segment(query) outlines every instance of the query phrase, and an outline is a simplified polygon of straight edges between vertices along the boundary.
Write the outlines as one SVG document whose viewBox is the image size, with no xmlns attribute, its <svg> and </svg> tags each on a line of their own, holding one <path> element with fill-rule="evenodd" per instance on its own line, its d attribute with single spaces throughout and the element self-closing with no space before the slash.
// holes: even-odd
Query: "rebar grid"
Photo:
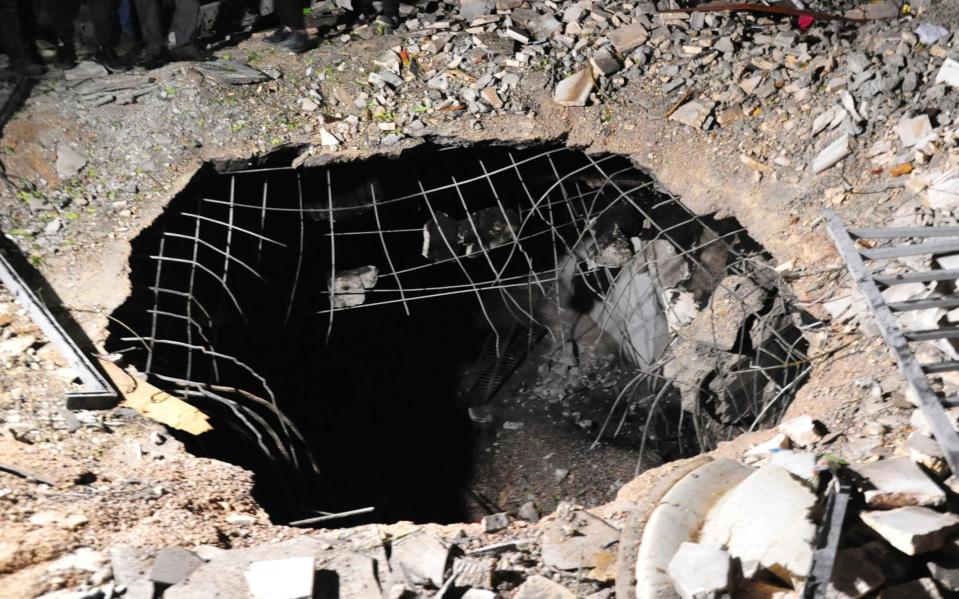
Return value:
<svg viewBox="0 0 959 599">
<path fill-rule="evenodd" d="M 548 302 L 560 317 L 569 310 L 570 285 L 583 284 L 606 310 L 601 328 L 622 340 L 630 337 L 621 327 L 629 309 L 611 300 L 611 290 L 632 286 L 636 277 L 662 266 L 639 250 L 624 264 L 611 264 L 600 256 L 624 213 L 638 224 L 629 234 L 645 247 L 658 240 L 667 242 L 697 276 L 707 278 L 714 294 L 729 274 L 755 275 L 754 254 L 738 249 L 744 230 L 717 231 L 708 219 L 695 214 L 619 156 L 595 156 L 563 148 L 542 151 L 501 151 L 501 163 L 488 167 L 485 158 L 468 165 L 471 172 L 430 176 L 428 186 L 419 175 L 395 184 L 370 171 L 361 181 L 339 179 L 339 164 L 309 169 L 265 168 L 232 171 L 217 177 L 229 181 L 220 198 L 204 190 L 182 199 L 159 220 L 160 234 L 145 255 L 152 264 L 145 324 L 120 340 L 140 342 L 127 353 L 150 375 L 175 386 L 183 398 L 201 397 L 225 404 L 258 447 L 269 457 L 316 466 L 305 438 L 285 415 L 268 379 L 243 355 L 232 356 L 226 348 L 259 344 L 269 352 L 270 339 L 250 340 L 250 334 L 293 326 L 307 318 L 325 319 L 327 345 L 338 324 L 337 314 L 372 308 L 397 310 L 398 318 L 426 308 L 423 302 L 470 293 L 492 334 L 497 354 L 501 346 L 495 314 L 508 313 L 519 323 L 545 330 L 555 343 L 564 343 L 571 332 L 542 322 L 538 304 Z M 788 335 L 762 317 L 767 305 L 744 317 L 763 344 L 755 348 L 746 333 L 722 364 L 721 376 L 749 389 L 723 389 L 720 393 L 745 395 L 749 401 L 742 414 L 722 430 L 727 436 L 782 413 L 797 382 L 794 374 L 805 363 L 800 337 Z M 649 426 L 664 398 L 692 384 L 662 376 L 662 366 L 685 333 L 672 325 L 650 341 L 666 348 L 621 391 L 600 434 L 618 417 L 620 430 L 627 413 L 613 414 L 623 402 L 645 409 Z M 337 290 L 355 269 L 375 267 L 374 285 Z M 709 422 L 698 407 L 692 412 L 699 448 L 710 447 Z M 719 246 L 728 257 L 719 271 L 702 261 L 703 250 Z M 276 296 L 283 312 L 277 320 L 259 312 Z M 756 303 L 743 296 L 743 309 Z"/>
</svg>

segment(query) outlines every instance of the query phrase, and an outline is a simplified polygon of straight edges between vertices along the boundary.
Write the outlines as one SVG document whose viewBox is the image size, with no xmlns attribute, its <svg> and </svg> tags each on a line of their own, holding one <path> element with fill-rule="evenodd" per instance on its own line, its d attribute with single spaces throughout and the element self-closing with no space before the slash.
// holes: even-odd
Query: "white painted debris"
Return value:
<svg viewBox="0 0 959 599">
<path fill-rule="evenodd" d="M 921 468 L 908 458 L 900 457 L 861 465 L 856 465 L 852 467 L 855 472 L 870 482 L 873 488 L 866 488 L 864 494 L 867 505 L 878 508 L 892 508 L 910 505 L 939 506 L 946 502 L 945 492 L 929 478 Z"/>
<path fill-rule="evenodd" d="M 684 542 L 669 563 L 668 572 L 675 586 L 675 589 L 683 599 L 717 599 L 731 594 L 733 579 L 731 563 L 731 556 L 727 552 L 715 547 L 688 542 Z"/>
<path fill-rule="evenodd" d="M 580 70 L 559 82 L 555 88 L 553 100 L 562 105 L 574 107 L 585 106 L 594 85 L 593 77 L 591 72 L 591 68 L 588 67 Z"/>
<path fill-rule="evenodd" d="M 899 122 L 898 131 L 901 143 L 906 148 L 913 147 L 933 134 L 933 128 L 927 114 L 923 114 L 918 116 L 910 118 L 904 118 Z"/>
<path fill-rule="evenodd" d="M 482 589 L 471 588 L 464 593 L 461 597 L 461 599 L 497 599 L 498 595 L 493 591 Z"/>
<path fill-rule="evenodd" d="M 528 578 L 517 590 L 514 599 L 576 599 L 574 594 L 563 586 L 544 577 L 535 575 Z"/>
<path fill-rule="evenodd" d="M 378 270 L 376 266 L 370 265 L 363 267 L 337 272 L 331 284 L 329 291 L 332 295 L 333 308 L 351 307 L 365 303 L 365 291 L 374 287 L 378 278 Z"/>
<path fill-rule="evenodd" d="M 944 61 L 940 69 L 937 74 L 935 81 L 936 84 L 943 83 L 952 87 L 959 87 L 959 62 L 947 57 Z"/>
<path fill-rule="evenodd" d="M 807 485 L 779 467 L 768 465 L 757 470 L 723 497 L 709 513 L 699 535 L 699 543 L 725 547 L 729 553 L 743 563 L 756 562 L 783 580 L 801 582 L 808 573 L 812 557 L 812 547 L 816 534 L 816 526 L 811 517 L 817 503 L 817 496 Z"/>
<path fill-rule="evenodd" d="M 801 447 L 805 447 L 813 444 L 820 440 L 825 434 L 825 427 L 818 421 L 807 415 L 794 418 L 779 425 L 778 429 L 788 437 L 795 446 Z"/>
<path fill-rule="evenodd" d="M 803 452 L 787 450 L 780 450 L 772 453 L 769 464 L 783 469 L 799 478 L 813 483 L 817 479 L 818 475 L 816 470 L 817 458 L 815 454 L 811 452 Z"/>
<path fill-rule="evenodd" d="M 849 145 L 849 134 L 844 134 L 837 139 L 820 152 L 811 165 L 813 172 L 817 174 L 822 172 L 835 165 L 849 154 L 850 150 Z"/>
<path fill-rule="evenodd" d="M 938 549 L 959 530 L 959 518 L 951 514 L 942 514 L 926 507 L 908 506 L 885 511 L 875 511 L 863 512 L 860 517 L 862 521 L 880 535 L 894 547 L 909 555 L 916 555 Z"/>
<path fill-rule="evenodd" d="M 258 561 L 251 563 L 244 573 L 250 592 L 255 599 L 310 599 L 313 595 L 313 586 L 315 571 L 314 557 L 296 557 L 283 559 Z"/>
</svg>

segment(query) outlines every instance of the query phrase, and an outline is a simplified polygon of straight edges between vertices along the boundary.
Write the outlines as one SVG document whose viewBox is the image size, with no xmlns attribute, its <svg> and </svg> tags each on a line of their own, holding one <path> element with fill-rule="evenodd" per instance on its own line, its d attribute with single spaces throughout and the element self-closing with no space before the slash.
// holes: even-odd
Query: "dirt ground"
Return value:
<svg viewBox="0 0 959 599">
<path fill-rule="evenodd" d="M 422 142 L 411 137 L 384 149 L 374 124 L 365 124 L 360 134 L 335 152 L 318 144 L 318 115 L 299 111 L 297 102 L 311 69 L 343 65 L 334 79 L 321 82 L 322 95 L 349 106 L 373 57 L 401 40 L 385 36 L 343 44 L 332 41 L 300 58 L 274 52 L 256 38 L 220 52 L 249 59 L 257 68 L 282 70 L 283 78 L 257 86 L 228 88 L 206 84 L 189 65 L 173 64 L 150 74 L 168 94 L 129 105 L 82 106 L 56 81 L 44 81 L 3 133 L 4 164 L 11 181 L 36 184 L 52 198 L 69 199 L 71 208 L 59 237 L 20 236 L 17 242 L 95 343 L 102 342 L 108 314 L 126 298 L 130 238 L 152 221 L 205 160 L 242 161 L 280 147 L 314 148 L 307 164 L 398 151 Z M 60 407 L 69 384 L 57 374 L 64 364 L 9 297 L 0 297 L 0 339 L 34 336 L 28 349 L 3 362 L 0 384 L 0 464 L 13 465 L 38 477 L 32 480 L 0 473 L 0 597 L 26 597 L 70 585 L 58 572 L 55 560 L 79 547 L 105 548 L 117 545 L 246 546 L 309 532 L 273 525 L 250 496 L 252 474 L 227 464 L 188 455 L 162 428 L 126 411 L 65 413 Z M 634 84 L 601 105 L 567 109 L 552 102 L 544 77 L 534 71 L 523 78 L 519 93 L 526 95 L 533 115 L 484 115 L 481 131 L 453 116 L 437 115 L 431 124 L 434 140 L 560 140 L 588 151 L 625 153 L 695 212 L 735 216 L 785 269 L 792 290 L 809 313 L 823 317 L 822 304 L 841 290 L 842 265 L 822 228 L 821 209 L 833 206 L 851 224 L 865 226 L 885 223 L 909 197 L 885 172 L 875 173 L 858 153 L 821 176 L 785 169 L 772 175 L 754 170 L 740 159 L 745 148 L 755 155 L 773 155 L 786 118 L 771 113 L 748 138 L 734 127 L 710 132 L 690 130 L 663 119 L 671 102 L 657 89 Z M 837 453 L 873 443 L 862 431 L 871 414 L 862 405 L 871 379 L 889 393 L 900 389 L 898 373 L 882 342 L 844 324 L 810 333 L 812 372 L 786 416 L 808 414 L 823 421 L 832 433 Z M 490 450 L 509 463 L 519 443 L 544 462 L 537 479 L 525 480 L 508 470 L 500 471 L 502 503 L 512 506 L 527 498 L 523 488 L 548 486 L 558 467 L 586 480 L 595 492 L 571 497 L 586 504 L 614 496 L 636 457 L 619 453 L 608 465 L 591 459 L 586 436 L 567 453 L 582 456 L 572 463 L 546 459 L 550 449 L 525 442 L 539 437 L 533 424 L 522 439 L 505 435 Z M 37 225 L 38 214 L 17 191 L 0 185 L 0 222 L 7 234 Z M 57 146 L 65 141 L 83 148 L 90 162 L 76 181 L 60 182 L 54 168 Z M 605 513 L 623 513 L 665 469 L 658 469 L 619 489 L 619 500 L 601 509 Z M 772 433 L 761 430 L 721 446 L 714 454 L 734 456 Z M 896 440 L 891 436 L 877 440 L 884 446 Z M 554 500 L 566 498 L 558 486 Z"/>
</svg>

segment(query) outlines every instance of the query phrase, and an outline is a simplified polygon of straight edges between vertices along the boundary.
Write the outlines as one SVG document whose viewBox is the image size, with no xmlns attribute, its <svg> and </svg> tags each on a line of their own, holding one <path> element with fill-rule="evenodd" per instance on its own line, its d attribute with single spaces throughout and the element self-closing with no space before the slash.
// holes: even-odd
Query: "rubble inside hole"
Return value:
<svg viewBox="0 0 959 599">
<path fill-rule="evenodd" d="M 805 349 L 796 309 L 762 251 L 734 221 L 694 215 L 624 158 L 553 147 L 493 147 L 426 147 L 388 158 L 290 170 L 267 160 L 257 165 L 224 164 L 202 170 L 159 219 L 134 242 L 131 297 L 116 312 L 109 347 L 156 382 L 213 414 L 214 432 L 187 442 L 192 451 L 247 466 L 257 473 L 258 500 L 279 521 L 307 517 L 316 508 L 334 512 L 373 505 L 371 520 L 457 521 L 517 508 L 530 501 L 545 511 L 572 495 L 591 506 L 607 501 L 635 470 L 710 449 L 718 441 L 780 418 L 798 382 Z M 604 470 L 589 466 L 599 454 L 608 458 Z"/>
</svg>

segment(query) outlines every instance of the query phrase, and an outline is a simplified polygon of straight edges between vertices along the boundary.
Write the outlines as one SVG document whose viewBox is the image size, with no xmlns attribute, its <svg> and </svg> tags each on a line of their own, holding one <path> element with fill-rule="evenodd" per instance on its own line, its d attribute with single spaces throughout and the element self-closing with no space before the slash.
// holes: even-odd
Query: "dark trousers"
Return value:
<svg viewBox="0 0 959 599">
<path fill-rule="evenodd" d="M 303 4 L 301 0 L 274 0 L 274 10 L 281 25 L 293 29 L 299 30 L 304 28 Z"/>
<path fill-rule="evenodd" d="M 119 0 L 89 0 L 89 5 L 94 29 L 94 33 L 98 44 L 103 47 L 112 49 L 116 44 L 119 36 L 120 28 L 118 15 L 119 7 Z"/>
<path fill-rule="evenodd" d="M 134 0 L 140 24 L 142 37 L 148 53 L 156 53 L 167 49 L 166 34 L 163 25 L 163 0 Z M 195 43 L 198 35 L 199 0 L 175 0 L 175 10 L 173 18 L 172 27 L 175 34 L 177 46 L 185 46 Z"/>
<path fill-rule="evenodd" d="M 25 5 L 20 0 L 0 0 L 0 47 L 8 56 L 12 62 L 20 62 L 29 58 L 29 48 L 26 39 L 21 18 Z"/>
</svg>

